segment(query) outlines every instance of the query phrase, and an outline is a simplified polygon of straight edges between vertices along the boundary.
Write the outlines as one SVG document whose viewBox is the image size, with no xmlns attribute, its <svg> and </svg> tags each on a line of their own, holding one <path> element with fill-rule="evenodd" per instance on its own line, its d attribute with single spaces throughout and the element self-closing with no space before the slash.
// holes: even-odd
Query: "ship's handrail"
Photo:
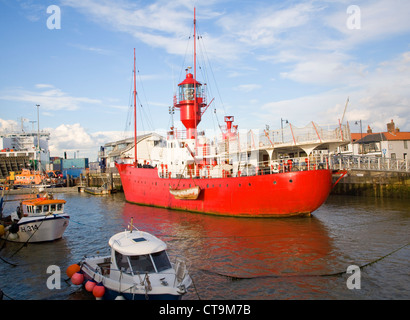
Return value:
<svg viewBox="0 0 410 320">
<path fill-rule="evenodd" d="M 238 170 L 238 174 L 241 176 L 247 176 L 260 175 L 280 173 L 296 171 L 307 171 L 314 170 L 329 169 L 329 159 L 328 155 L 313 155 L 309 156 L 303 157 L 286 158 L 276 159 L 265 161 L 259 161 L 257 165 L 253 165 L 249 166 L 249 163 L 239 167 L 239 169 L 245 169 L 243 170 Z"/>
<path fill-rule="evenodd" d="M 285 158 L 275 159 L 264 161 L 248 161 L 229 163 L 214 165 L 210 164 L 202 165 L 193 164 L 190 168 L 186 167 L 181 173 L 173 173 L 166 170 L 163 174 L 161 170 L 166 166 L 160 166 L 162 169 L 158 170 L 159 177 L 164 178 L 173 177 L 171 178 L 185 179 L 194 178 L 198 179 L 236 177 L 263 175 L 297 171 L 303 171 L 329 169 L 329 155 L 325 154 L 317 154 L 303 157 Z"/>
</svg>

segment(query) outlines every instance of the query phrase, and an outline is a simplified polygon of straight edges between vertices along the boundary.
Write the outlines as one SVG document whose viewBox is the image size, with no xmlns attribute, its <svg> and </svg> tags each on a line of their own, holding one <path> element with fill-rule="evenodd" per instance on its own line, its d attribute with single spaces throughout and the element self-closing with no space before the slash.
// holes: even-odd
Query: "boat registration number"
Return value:
<svg viewBox="0 0 410 320">
<path fill-rule="evenodd" d="M 37 224 L 32 225 L 22 226 L 20 228 L 21 233 L 22 232 L 30 232 L 38 230 L 38 228 Z"/>
</svg>

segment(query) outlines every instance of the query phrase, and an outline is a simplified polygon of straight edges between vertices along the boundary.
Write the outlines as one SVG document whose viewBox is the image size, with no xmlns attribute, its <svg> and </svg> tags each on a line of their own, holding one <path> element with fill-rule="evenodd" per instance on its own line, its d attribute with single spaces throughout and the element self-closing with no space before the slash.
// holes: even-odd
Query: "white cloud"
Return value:
<svg viewBox="0 0 410 320">
<path fill-rule="evenodd" d="M 103 1 L 91 0 L 63 0 L 62 4 L 79 10 L 98 23 L 104 23 L 104 26 L 112 29 L 130 34 L 135 38 L 150 46 L 165 49 L 169 54 L 186 55 L 188 37 L 192 37 L 193 30 L 192 28 L 193 16 L 193 4 L 189 1 L 177 1 L 159 0 L 153 3 L 147 4 L 141 2 L 137 4 L 129 1 L 113 1 L 107 0 Z M 234 59 L 236 54 L 239 50 L 239 46 L 235 45 L 224 37 L 208 34 L 203 35 L 203 41 L 206 42 L 207 54 L 210 58 L 229 60 Z M 212 18 L 220 14 L 214 13 L 209 9 L 204 9 L 204 14 L 200 15 L 205 19 Z M 212 1 L 203 5 L 212 5 Z"/>
<path fill-rule="evenodd" d="M 328 85 L 345 85 L 351 83 L 356 83 L 362 80 L 365 76 L 367 72 L 365 65 L 351 61 L 352 58 L 345 54 L 336 52 L 335 53 L 325 54 L 313 54 L 302 57 L 292 65 L 289 71 L 285 71 L 280 73 L 282 77 L 302 83 Z"/>
<path fill-rule="evenodd" d="M 6 120 L 0 119 L 0 132 L 5 131 L 13 131 L 17 130 L 17 122 L 13 120 Z"/>
<path fill-rule="evenodd" d="M 34 87 L 42 91 L 31 91 L 18 88 L 3 90 L 0 94 L 0 100 L 15 101 L 28 102 L 32 104 L 39 104 L 42 110 L 67 110 L 71 111 L 79 109 L 82 103 L 93 104 L 98 104 L 102 102 L 97 99 L 93 99 L 85 97 L 75 97 L 68 94 L 60 89 L 48 84 L 38 84 Z"/>
<path fill-rule="evenodd" d="M 260 6 L 256 6 L 256 9 L 249 12 L 243 12 L 239 13 L 227 14 L 220 18 L 218 23 L 226 30 L 224 31 L 235 37 L 236 39 L 250 47 L 265 47 L 277 43 L 281 38 L 283 33 L 291 29 L 299 27 L 305 24 L 311 19 L 310 17 L 317 9 L 310 3 L 302 3 L 286 8 L 281 8 L 277 5 Z"/>
<path fill-rule="evenodd" d="M 286 116 L 297 111 L 299 119 L 304 119 L 305 123 L 312 120 L 325 124 L 337 123 L 342 117 L 347 97 L 350 97 L 344 121 L 352 122 L 362 120 L 363 126 L 369 125 L 376 131 L 386 131 L 386 123 L 393 119 L 402 131 L 410 131 L 410 119 L 409 115 L 410 105 L 410 77 L 410 52 L 406 52 L 391 60 L 380 63 L 375 70 L 364 72 L 360 81 L 350 82 L 355 76 L 349 76 L 339 83 L 343 84 L 330 90 L 313 95 L 309 95 L 287 100 L 266 103 L 262 108 L 267 114 L 259 116 L 265 122 L 267 118 L 276 119 L 281 116 Z M 303 125 L 303 121 L 299 120 L 298 125 Z M 352 130 L 358 131 L 355 127 L 351 126 Z"/>
<path fill-rule="evenodd" d="M 79 123 L 73 124 L 62 124 L 55 128 L 45 128 L 45 131 L 51 132 L 50 133 L 49 147 L 51 156 L 63 156 L 65 151 L 72 154 L 79 151 L 79 157 L 88 157 L 90 161 L 96 161 L 99 147 L 109 142 L 123 139 L 129 136 L 129 133 L 127 133 L 116 131 L 104 131 L 91 133 Z"/>
</svg>

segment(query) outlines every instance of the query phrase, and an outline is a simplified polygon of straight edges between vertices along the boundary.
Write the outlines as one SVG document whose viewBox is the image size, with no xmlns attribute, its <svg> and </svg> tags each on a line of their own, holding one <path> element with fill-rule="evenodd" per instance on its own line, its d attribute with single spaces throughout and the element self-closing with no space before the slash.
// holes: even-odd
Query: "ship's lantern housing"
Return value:
<svg viewBox="0 0 410 320">
<path fill-rule="evenodd" d="M 175 99 L 174 106 L 180 109 L 180 120 L 184 125 L 187 131 L 187 139 L 191 139 L 195 138 L 196 134 L 196 129 L 201 119 L 202 114 L 202 110 L 206 105 L 205 99 L 205 95 L 203 91 L 202 84 L 194 79 L 192 73 L 187 72 L 185 80 L 178 85 L 178 99 L 179 100 Z"/>
</svg>

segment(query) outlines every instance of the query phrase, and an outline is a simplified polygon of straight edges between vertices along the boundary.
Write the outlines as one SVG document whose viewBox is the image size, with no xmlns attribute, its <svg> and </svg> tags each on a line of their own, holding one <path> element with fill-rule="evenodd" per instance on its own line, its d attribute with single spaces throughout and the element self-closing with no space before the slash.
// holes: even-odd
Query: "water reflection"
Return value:
<svg viewBox="0 0 410 320">
<path fill-rule="evenodd" d="M 319 263 L 330 251 L 330 240 L 322 223 L 317 218 L 258 219 L 223 217 L 189 213 L 156 208 L 142 207 L 126 203 L 123 208 L 123 218 L 125 222 L 133 218 L 134 223 L 138 228 L 155 234 L 169 244 L 172 253 L 187 256 L 192 263 L 193 267 L 200 270 L 206 270 L 239 278 L 245 277 L 255 277 L 267 275 L 277 275 L 293 273 L 319 273 L 323 271 L 323 264 Z"/>
</svg>

